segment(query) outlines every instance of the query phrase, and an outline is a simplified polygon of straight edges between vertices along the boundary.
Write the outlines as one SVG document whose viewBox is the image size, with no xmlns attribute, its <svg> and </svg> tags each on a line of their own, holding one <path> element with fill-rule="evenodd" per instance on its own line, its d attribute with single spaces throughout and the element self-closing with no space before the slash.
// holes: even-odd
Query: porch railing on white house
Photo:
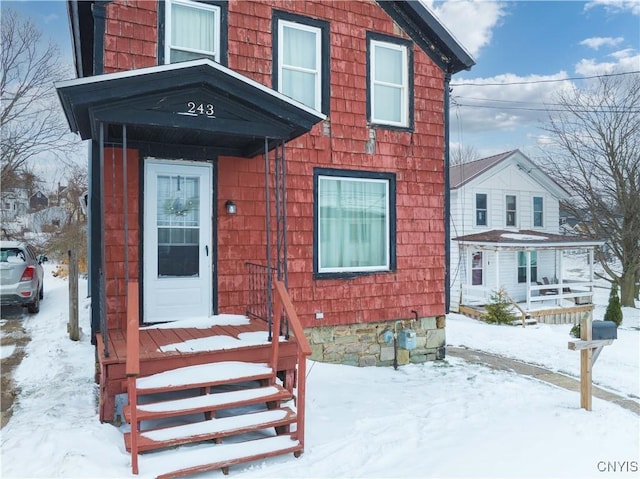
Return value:
<svg viewBox="0 0 640 479">
<path fill-rule="evenodd" d="M 567 280 L 563 280 L 562 284 L 557 282 L 546 284 L 531 284 L 526 287 L 526 297 L 522 298 L 516 297 L 515 300 L 521 304 L 526 304 L 526 310 L 531 309 L 533 305 L 537 308 L 545 305 L 543 303 L 552 301 L 557 306 L 562 306 L 565 300 L 571 301 L 576 305 L 592 304 L 592 300 L 594 283 L 589 281 Z M 484 305 L 491 302 L 491 298 L 495 293 L 497 289 L 476 285 L 462 285 L 461 301 L 460 305 L 477 306 Z"/>
</svg>

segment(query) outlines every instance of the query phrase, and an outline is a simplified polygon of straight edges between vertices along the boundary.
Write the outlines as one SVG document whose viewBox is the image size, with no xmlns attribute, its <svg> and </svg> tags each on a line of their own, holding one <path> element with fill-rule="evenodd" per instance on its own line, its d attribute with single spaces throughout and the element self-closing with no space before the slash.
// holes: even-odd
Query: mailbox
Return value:
<svg viewBox="0 0 640 479">
<path fill-rule="evenodd" d="M 412 329 L 404 329 L 399 332 L 398 337 L 398 346 L 404 349 L 411 350 L 416 348 L 417 333 Z"/>
<path fill-rule="evenodd" d="M 612 321 L 592 321 L 592 340 L 604 340 L 617 339 L 617 325 Z"/>
</svg>

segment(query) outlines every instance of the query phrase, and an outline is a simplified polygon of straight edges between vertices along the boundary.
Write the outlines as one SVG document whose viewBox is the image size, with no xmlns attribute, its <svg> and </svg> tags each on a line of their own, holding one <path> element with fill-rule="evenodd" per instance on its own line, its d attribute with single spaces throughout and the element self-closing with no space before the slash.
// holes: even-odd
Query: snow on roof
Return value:
<svg viewBox="0 0 640 479">
<path fill-rule="evenodd" d="M 538 235 L 524 234 L 508 233 L 504 233 L 500 235 L 502 238 L 518 240 L 527 241 L 536 241 L 545 240 L 549 238 L 546 236 Z"/>
</svg>

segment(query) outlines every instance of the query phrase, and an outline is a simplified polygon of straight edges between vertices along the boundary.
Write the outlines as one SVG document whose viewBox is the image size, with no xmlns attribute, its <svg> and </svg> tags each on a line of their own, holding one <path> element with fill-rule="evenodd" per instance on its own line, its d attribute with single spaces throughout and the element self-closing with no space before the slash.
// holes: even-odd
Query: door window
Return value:
<svg viewBox="0 0 640 479">
<path fill-rule="evenodd" d="M 157 231 L 158 277 L 199 277 L 199 237 L 200 233 L 199 216 L 199 202 L 200 181 L 199 177 L 193 177 L 177 175 L 159 175 L 157 181 Z"/>
</svg>

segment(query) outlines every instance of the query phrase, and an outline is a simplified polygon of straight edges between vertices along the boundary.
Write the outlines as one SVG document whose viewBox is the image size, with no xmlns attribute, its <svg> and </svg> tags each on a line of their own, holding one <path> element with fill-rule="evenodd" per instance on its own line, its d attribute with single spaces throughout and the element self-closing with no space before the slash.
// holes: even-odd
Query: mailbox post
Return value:
<svg viewBox="0 0 640 479">
<path fill-rule="evenodd" d="M 580 350 L 581 356 L 581 374 L 580 378 L 581 386 L 581 407 L 591 412 L 592 408 L 592 368 L 604 346 L 612 344 L 614 339 L 617 339 L 617 328 L 616 324 L 610 321 L 592 321 L 591 312 L 581 321 L 581 339 L 576 341 L 571 341 L 567 344 L 570 350 Z"/>
</svg>

